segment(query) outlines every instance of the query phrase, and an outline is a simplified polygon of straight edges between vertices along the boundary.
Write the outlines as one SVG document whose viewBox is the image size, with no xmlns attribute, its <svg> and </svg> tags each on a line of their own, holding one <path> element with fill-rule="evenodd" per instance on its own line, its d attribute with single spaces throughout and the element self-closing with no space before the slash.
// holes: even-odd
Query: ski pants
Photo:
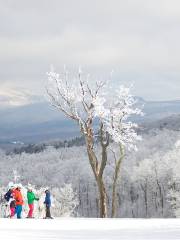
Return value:
<svg viewBox="0 0 180 240">
<path fill-rule="evenodd" d="M 51 218 L 50 207 L 51 206 L 46 205 L 46 218 Z"/>
<path fill-rule="evenodd" d="M 21 218 L 22 206 L 23 205 L 17 205 L 16 208 L 16 212 L 18 220 L 19 219 Z"/>
<path fill-rule="evenodd" d="M 28 217 L 32 218 L 34 208 L 34 204 L 28 204 L 29 208 Z"/>
<path fill-rule="evenodd" d="M 12 208 L 11 206 L 10 211 L 10 217 L 12 218 L 15 214 L 15 208 L 14 207 Z"/>
</svg>

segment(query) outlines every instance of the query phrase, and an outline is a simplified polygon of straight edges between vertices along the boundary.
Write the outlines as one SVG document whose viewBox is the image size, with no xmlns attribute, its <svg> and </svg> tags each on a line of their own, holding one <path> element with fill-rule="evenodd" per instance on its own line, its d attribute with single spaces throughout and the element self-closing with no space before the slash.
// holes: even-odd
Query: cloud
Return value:
<svg viewBox="0 0 180 240">
<path fill-rule="evenodd" d="M 0 73 L 0 81 L 9 85 L 22 85 L 36 89 L 42 85 L 50 64 L 60 67 L 66 64 L 71 68 L 76 67 L 80 64 L 88 71 L 98 74 L 108 74 L 114 68 L 116 72 L 115 80 L 120 79 L 124 82 L 128 82 L 133 81 L 137 93 L 146 98 L 153 99 L 170 99 L 179 97 L 180 87 L 179 80 L 180 70 L 180 63 L 179 59 L 180 51 L 180 34 L 179 30 L 180 20 L 180 2 L 177 0 L 151 0 L 146 1 L 140 0 L 129 0 L 125 1 L 119 0 L 93 0 L 89 1 L 79 0 L 52 0 L 26 1 L 22 0 L 10 1 L 0 1 L 1 6 L 0 13 L 1 18 L 0 27 L 1 34 L 0 39 L 0 63 L 2 67 Z M 163 87 L 164 91 L 160 91 Z"/>
</svg>

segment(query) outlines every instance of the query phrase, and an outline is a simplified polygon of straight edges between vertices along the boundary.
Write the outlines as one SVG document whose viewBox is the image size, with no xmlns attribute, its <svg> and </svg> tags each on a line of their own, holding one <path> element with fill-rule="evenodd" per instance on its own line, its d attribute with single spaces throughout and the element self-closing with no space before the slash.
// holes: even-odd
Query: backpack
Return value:
<svg viewBox="0 0 180 240">
<path fill-rule="evenodd" d="M 9 191 L 4 195 L 4 198 L 8 203 L 11 197 L 11 192 Z"/>
</svg>

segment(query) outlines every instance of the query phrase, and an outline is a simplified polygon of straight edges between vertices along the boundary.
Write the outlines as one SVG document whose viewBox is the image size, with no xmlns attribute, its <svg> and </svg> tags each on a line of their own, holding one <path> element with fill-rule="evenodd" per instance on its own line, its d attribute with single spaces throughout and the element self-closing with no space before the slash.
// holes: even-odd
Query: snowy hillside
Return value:
<svg viewBox="0 0 180 240">
<path fill-rule="evenodd" d="M 156 240 L 167 239 L 171 240 L 176 239 L 180 239 L 180 219 L 151 219 L 146 220 L 140 219 L 85 219 L 72 219 L 36 220 L 18 220 L 0 219 L 1 228 L 0 229 L 0 233 L 1 239 L 10 240 L 25 240 L 44 239 L 48 240 L 69 239 L 67 240 L 74 239 L 83 240 L 88 239 L 95 240 L 112 240 L 116 239 L 127 240 Z"/>
<path fill-rule="evenodd" d="M 144 121 L 141 125 L 144 131 L 150 131 L 154 129 L 158 129 L 162 130 L 163 129 L 167 129 L 175 131 L 179 131 L 180 127 L 180 114 L 174 114 L 157 120 L 152 119 L 151 121 Z"/>
</svg>

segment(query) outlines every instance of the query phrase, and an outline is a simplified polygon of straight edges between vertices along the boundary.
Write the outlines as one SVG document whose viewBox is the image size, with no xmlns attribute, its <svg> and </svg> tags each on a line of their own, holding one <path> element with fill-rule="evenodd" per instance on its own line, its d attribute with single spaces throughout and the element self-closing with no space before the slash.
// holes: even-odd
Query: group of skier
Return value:
<svg viewBox="0 0 180 240">
<path fill-rule="evenodd" d="M 25 199 L 23 199 L 22 190 L 22 185 L 20 184 L 15 184 L 11 183 L 13 184 L 9 184 L 7 193 L 4 195 L 5 201 L 6 199 L 6 204 L 10 209 L 10 218 L 14 218 L 16 214 L 18 219 L 22 218 L 22 210 L 24 203 Z M 39 201 L 39 198 L 35 195 L 31 186 L 29 185 L 27 189 L 27 201 L 29 209 L 28 213 L 26 217 L 27 218 L 33 218 L 34 205 L 34 201 Z M 50 211 L 51 205 L 51 197 L 50 192 L 47 188 L 45 191 L 45 197 L 44 201 L 46 212 L 46 214 L 44 218 L 47 218 L 52 219 Z"/>
</svg>

